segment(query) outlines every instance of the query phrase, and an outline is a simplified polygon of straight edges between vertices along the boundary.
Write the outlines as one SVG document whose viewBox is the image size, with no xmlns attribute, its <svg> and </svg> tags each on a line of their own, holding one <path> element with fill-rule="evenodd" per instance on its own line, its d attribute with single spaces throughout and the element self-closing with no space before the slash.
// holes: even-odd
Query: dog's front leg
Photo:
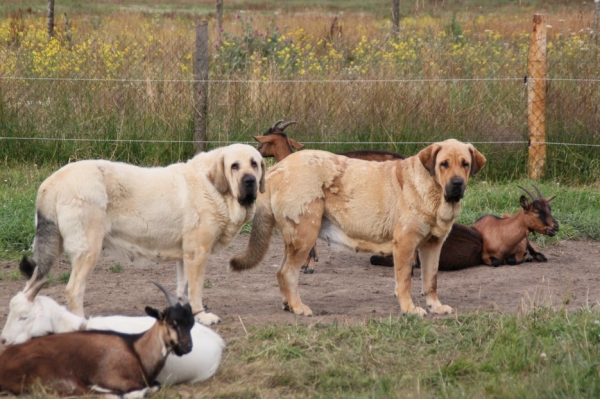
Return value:
<svg viewBox="0 0 600 399">
<path fill-rule="evenodd" d="M 439 261 L 441 250 L 444 240 L 436 237 L 431 237 L 419 250 L 419 256 L 421 264 L 422 282 L 422 292 L 426 297 L 427 310 L 432 313 L 439 314 L 450 314 L 454 311 L 450 306 L 442 305 L 437 296 L 437 280 Z"/>
<path fill-rule="evenodd" d="M 205 311 L 202 300 L 206 266 L 212 247 L 212 243 L 203 245 L 199 242 L 196 242 L 195 245 L 184 246 L 184 254 L 183 263 L 185 272 L 189 286 L 189 297 L 193 312 L 196 314 L 195 319 L 202 324 L 209 326 L 217 323 L 221 321 L 217 315 Z"/>
<path fill-rule="evenodd" d="M 395 277 L 396 281 L 395 294 L 399 302 L 400 306 L 402 312 L 422 316 L 426 315 L 426 311 L 422 308 L 414 305 L 411 296 L 411 289 L 412 267 L 415 250 L 420 239 L 418 235 L 414 233 L 407 233 L 405 226 L 398 225 L 395 229 L 393 243 L 393 258 Z"/>
</svg>

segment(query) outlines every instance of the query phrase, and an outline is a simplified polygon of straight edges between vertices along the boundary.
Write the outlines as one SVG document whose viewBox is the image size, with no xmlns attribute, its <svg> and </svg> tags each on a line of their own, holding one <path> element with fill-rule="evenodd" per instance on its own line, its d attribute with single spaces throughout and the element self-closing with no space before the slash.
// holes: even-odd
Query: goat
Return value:
<svg viewBox="0 0 600 399">
<path fill-rule="evenodd" d="M 525 188 L 518 186 L 530 196 L 531 203 L 523 194 L 520 199 L 521 210 L 513 216 L 505 215 L 501 217 L 493 215 L 484 215 L 475 222 L 474 226 L 481 234 L 483 238 L 483 246 L 482 257 L 483 263 L 496 267 L 506 263 L 512 265 L 534 260 L 540 262 L 544 262 L 548 259 L 541 253 L 535 249 L 528 239 L 529 233 L 536 232 L 553 237 L 559 229 L 558 223 L 551 214 L 550 203 L 556 196 L 545 199 L 538 187 L 532 184 L 537 193 L 537 197 Z"/>
<path fill-rule="evenodd" d="M 259 142 L 258 150 L 263 157 L 274 157 L 278 163 L 296 150 L 300 150 L 306 146 L 288 137 L 284 130 L 289 126 L 298 122 L 292 121 L 285 122 L 282 120 L 278 120 L 261 136 L 253 136 L 254 139 Z M 358 150 L 348 152 L 338 153 L 338 155 L 343 155 L 352 158 L 361 159 L 371 161 L 379 161 L 400 160 L 405 158 L 403 155 L 389 151 L 381 150 Z M 318 260 L 318 253 L 315 245 L 311 250 L 306 265 L 302 266 L 303 273 L 314 273 L 315 264 Z"/>
<path fill-rule="evenodd" d="M 31 387 L 39 383 L 60 395 L 84 395 L 93 393 L 110 394 L 128 397 L 144 397 L 158 390 L 158 386 L 153 386 L 157 376 L 163 367 L 168 353 L 173 352 L 179 357 L 192 351 L 191 330 L 195 323 L 190 303 L 180 304 L 176 297 L 159 284 L 154 283 L 166 296 L 170 306 L 161 311 L 146 305 L 145 312 L 156 320 L 155 324 L 144 333 L 134 334 L 89 330 L 47 335 L 20 344 L 9 346 L 0 356 L 0 391 L 8 391 L 14 394 L 30 391 Z M 33 280 L 27 291 L 38 292 L 45 283 L 45 278 L 38 281 Z"/>
<path fill-rule="evenodd" d="M 156 320 L 151 317 L 138 317 L 116 316 L 93 317 L 88 320 L 72 313 L 49 297 L 38 294 L 39 290 L 26 289 L 19 292 L 11 299 L 6 323 L 2 332 L 0 342 L 4 345 L 20 344 L 33 338 L 55 333 L 61 333 L 82 330 L 110 330 L 122 333 L 135 334 L 148 330 Z M 196 322 L 191 331 L 193 347 L 191 352 L 180 357 L 168 354 L 165 365 L 155 380 L 162 384 L 168 383 L 172 384 L 201 382 L 213 376 L 218 369 L 225 344 L 222 338 L 210 328 Z"/>
</svg>

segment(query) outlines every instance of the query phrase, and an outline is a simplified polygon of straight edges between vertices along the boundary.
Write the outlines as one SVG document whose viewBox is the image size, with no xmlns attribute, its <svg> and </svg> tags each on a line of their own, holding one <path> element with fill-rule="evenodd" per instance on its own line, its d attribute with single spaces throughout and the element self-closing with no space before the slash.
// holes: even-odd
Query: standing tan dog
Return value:
<svg viewBox="0 0 600 399">
<path fill-rule="evenodd" d="M 299 270 L 318 237 L 328 242 L 355 251 L 393 253 L 395 269 L 396 287 L 395 291 L 402 312 L 426 315 L 424 308 L 415 306 L 410 296 L 412 261 L 415 251 L 419 250 L 422 272 L 422 291 L 426 298 L 427 309 L 432 313 L 447 314 L 453 311 L 451 307 L 441 304 L 437 295 L 437 272 L 441 247 L 461 209 L 461 202 L 469 177 L 475 175 L 485 164 L 485 157 L 471 145 L 450 139 L 428 146 L 416 155 L 401 161 L 373 162 L 358 160 L 322 151 L 306 150 L 292 154 L 269 170 L 267 174 L 266 192 L 259 196 L 251 236 L 246 252 L 229 260 L 231 268 L 238 271 L 255 267 L 266 254 L 274 227 L 278 228 L 284 240 L 284 255 L 277 276 L 284 308 L 298 314 L 312 316 L 312 310 L 302 303 L 298 291 Z"/>
<path fill-rule="evenodd" d="M 122 163 L 99 160 L 78 161 L 65 166 L 46 179 L 39 188 L 36 204 L 36 230 L 32 260 L 25 257 L 19 266 L 23 269 L 39 268 L 36 281 L 44 277 L 64 250 L 69 254 L 72 265 L 72 271 L 66 290 L 69 309 L 80 316 L 84 314 L 83 301 L 87 278 L 93 269 L 103 248 L 133 260 L 139 257 L 158 262 L 177 261 L 177 294 L 182 299 L 187 279 L 191 305 L 198 321 L 207 325 L 220 321 L 218 316 L 204 311 L 202 296 L 206 264 L 210 253 L 226 246 L 237 236 L 243 225 L 253 217 L 258 190 L 265 191 L 265 163 L 259 152 L 250 145 L 234 144 L 197 155 L 186 163 L 174 164 L 166 167 L 144 168 Z"/>
</svg>

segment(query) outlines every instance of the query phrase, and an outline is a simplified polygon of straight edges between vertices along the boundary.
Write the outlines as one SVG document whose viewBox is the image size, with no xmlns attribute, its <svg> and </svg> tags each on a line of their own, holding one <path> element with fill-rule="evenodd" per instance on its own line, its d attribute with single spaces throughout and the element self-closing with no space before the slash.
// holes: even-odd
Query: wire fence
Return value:
<svg viewBox="0 0 600 399">
<path fill-rule="evenodd" d="M 287 34 L 274 28 L 262 32 L 245 27 L 239 34 L 213 33 L 206 45 L 207 79 L 198 79 L 198 32 L 191 26 L 152 27 L 132 33 L 106 20 L 102 30 L 79 26 L 79 34 L 56 28 L 53 40 L 36 40 L 35 28 L 19 27 L 0 53 L 0 156 L 8 162 L 66 162 L 76 159 L 102 157 L 144 164 L 166 164 L 191 157 L 198 146 L 198 123 L 204 124 L 205 135 L 202 139 L 208 149 L 234 142 L 253 143 L 252 136 L 261 134 L 278 119 L 299 121 L 286 132 L 307 147 L 335 151 L 371 148 L 393 150 L 410 156 L 429 143 L 452 137 L 476 144 L 489 160 L 484 176 L 491 179 L 540 178 L 586 182 L 595 181 L 600 171 L 600 50 L 597 42 L 586 37 L 552 38 L 540 56 L 545 73 L 538 75 L 531 69 L 531 33 L 508 41 L 486 32 L 466 38 L 448 32 L 430 37 L 411 36 L 341 39 L 334 26 L 321 38 Z M 531 106 L 543 95 L 543 110 L 531 111 Z M 104 31 L 113 29 L 120 34 L 106 38 Z M 544 152 L 533 157 L 532 150 L 543 146 Z M 198 99 L 205 94 L 205 114 Z"/>
</svg>

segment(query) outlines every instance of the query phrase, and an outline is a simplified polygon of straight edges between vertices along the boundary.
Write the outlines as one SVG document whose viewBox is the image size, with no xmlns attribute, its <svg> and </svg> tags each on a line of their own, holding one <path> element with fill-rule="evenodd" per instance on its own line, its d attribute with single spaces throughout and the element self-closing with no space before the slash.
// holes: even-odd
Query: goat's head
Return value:
<svg viewBox="0 0 600 399">
<path fill-rule="evenodd" d="M 263 157 L 284 157 L 292 153 L 294 149 L 297 150 L 304 148 L 304 145 L 290 138 L 285 134 L 284 130 L 289 126 L 298 122 L 292 121 L 285 122 L 282 120 L 278 120 L 261 136 L 253 136 L 254 139 L 260 143 L 257 149 Z"/>
<path fill-rule="evenodd" d="M 524 211 L 526 224 L 528 228 L 531 232 L 536 232 L 550 236 L 554 236 L 559 229 L 558 223 L 552 215 L 551 210 L 550 203 L 556 196 L 545 199 L 538 187 L 532 184 L 537 193 L 536 197 L 528 190 L 523 187 L 518 186 L 530 196 L 531 202 L 523 195 L 520 198 L 520 204 Z"/>
<path fill-rule="evenodd" d="M 37 296 L 41 289 L 47 282 L 46 278 L 36 281 L 37 273 L 37 267 L 33 273 L 33 277 L 23 290 L 18 293 L 10 300 L 8 316 L 0 338 L 0 342 L 4 345 L 10 345 L 22 343 L 32 338 L 45 335 L 52 331 L 51 316 L 45 313 Z"/>
<path fill-rule="evenodd" d="M 161 311 L 148 306 L 144 309 L 149 316 L 156 318 L 158 323 L 163 327 L 162 332 L 162 337 L 164 342 L 168 349 L 174 352 L 179 357 L 188 353 L 192 350 L 192 344 L 191 330 L 195 323 L 194 315 L 190 303 L 185 296 L 181 304 L 175 296 L 158 283 L 153 283 L 165 294 L 170 306 Z"/>
</svg>

